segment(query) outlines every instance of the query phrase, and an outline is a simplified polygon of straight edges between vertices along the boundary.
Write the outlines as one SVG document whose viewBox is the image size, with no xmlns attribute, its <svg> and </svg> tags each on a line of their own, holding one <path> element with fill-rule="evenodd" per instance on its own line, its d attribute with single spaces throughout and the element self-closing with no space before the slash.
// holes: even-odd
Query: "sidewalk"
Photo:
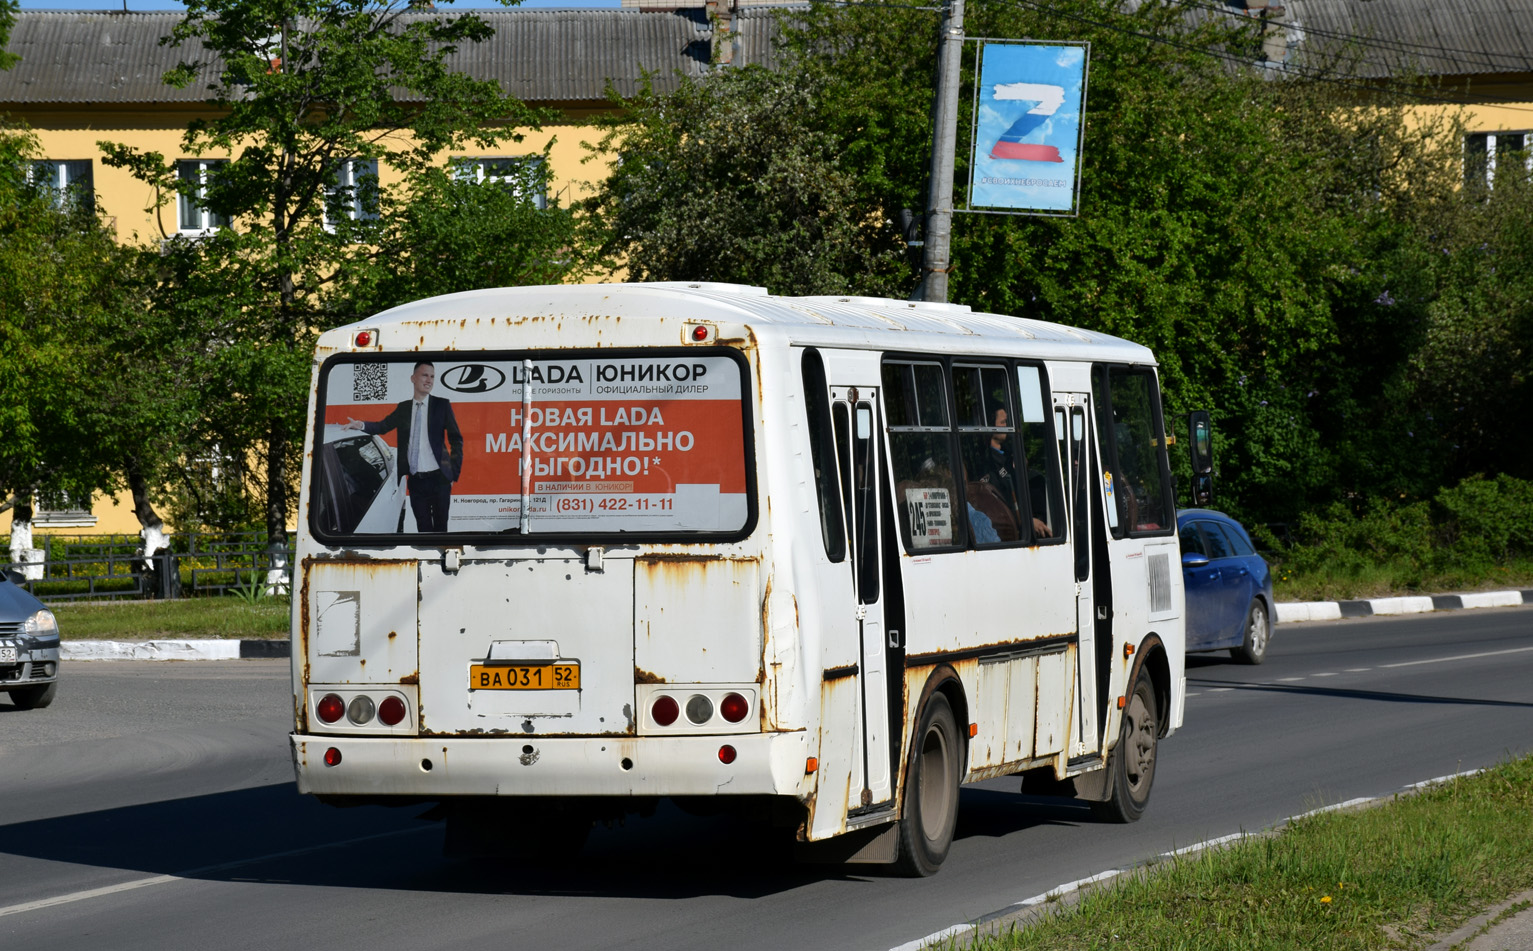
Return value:
<svg viewBox="0 0 1533 951">
<path fill-rule="evenodd" d="M 153 639 L 140 641 L 85 640 L 62 641 L 61 660 L 219 660 L 290 657 L 290 642 L 284 639 Z M 1515 606 L 1533 604 L 1533 589 L 1344 601 L 1277 603 L 1275 613 L 1275 623 L 1326 621 L 1375 616 L 1414 614 L 1436 611 Z"/>
<path fill-rule="evenodd" d="M 1526 891 L 1509 899 L 1470 920 L 1463 926 L 1432 944 L 1426 951 L 1533 951 L 1533 891 Z"/>
</svg>

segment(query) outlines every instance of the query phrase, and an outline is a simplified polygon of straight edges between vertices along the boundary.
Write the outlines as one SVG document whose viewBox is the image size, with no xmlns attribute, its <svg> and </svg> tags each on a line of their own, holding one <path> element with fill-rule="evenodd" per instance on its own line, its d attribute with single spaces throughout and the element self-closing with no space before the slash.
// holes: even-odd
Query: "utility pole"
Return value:
<svg viewBox="0 0 1533 951">
<path fill-rule="evenodd" d="M 953 175 L 956 143 L 958 99 L 963 38 L 964 0 L 947 0 L 939 37 L 938 60 L 938 82 L 933 113 L 933 141 L 930 165 L 925 237 L 920 298 L 926 301 L 944 302 L 948 301 L 948 276 L 950 264 Z"/>
</svg>

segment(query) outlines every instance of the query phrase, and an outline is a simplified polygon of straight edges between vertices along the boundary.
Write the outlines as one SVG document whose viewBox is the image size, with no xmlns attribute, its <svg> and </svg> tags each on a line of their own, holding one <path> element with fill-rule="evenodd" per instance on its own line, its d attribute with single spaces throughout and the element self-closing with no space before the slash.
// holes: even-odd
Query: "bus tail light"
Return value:
<svg viewBox="0 0 1533 951">
<path fill-rule="evenodd" d="M 317 713 L 320 719 L 329 725 L 339 721 L 344 714 L 346 706 L 340 697 L 332 693 L 323 697 L 317 705 Z"/>
<path fill-rule="evenodd" d="M 347 717 L 353 724 L 364 725 L 372 720 L 375 712 L 375 705 L 370 697 L 360 694 L 352 698 L 347 707 Z"/>
<path fill-rule="evenodd" d="M 327 766 L 332 767 L 339 765 L 342 760 L 342 755 L 339 749 L 333 747 L 326 750 L 324 757 L 324 761 Z"/>
<path fill-rule="evenodd" d="M 739 723 L 745 718 L 749 710 L 749 703 L 743 696 L 737 693 L 730 693 L 722 701 L 719 708 L 724 719 L 731 723 Z"/>
<path fill-rule="evenodd" d="M 389 696 L 382 701 L 378 708 L 378 719 L 387 726 L 394 726 L 398 724 L 404 719 L 406 712 L 406 705 L 398 696 Z"/>
<path fill-rule="evenodd" d="M 651 709 L 651 715 L 655 722 L 661 726 L 668 726 L 675 722 L 680 712 L 678 702 L 670 696 L 660 696 L 654 702 Z"/>
<path fill-rule="evenodd" d="M 719 747 L 718 756 L 720 762 L 726 765 L 732 764 L 737 759 L 737 751 L 733 746 L 726 744 Z"/>
<path fill-rule="evenodd" d="M 706 696 L 699 694 L 690 697 L 685 708 L 688 720 L 695 725 L 702 725 L 707 723 L 712 717 L 714 710 L 713 702 Z"/>
</svg>

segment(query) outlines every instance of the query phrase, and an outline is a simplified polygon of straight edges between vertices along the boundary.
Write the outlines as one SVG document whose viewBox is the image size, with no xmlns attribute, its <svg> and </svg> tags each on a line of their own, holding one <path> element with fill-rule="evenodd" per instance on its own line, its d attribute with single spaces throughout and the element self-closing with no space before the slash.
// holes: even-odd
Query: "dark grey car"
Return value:
<svg viewBox="0 0 1533 951">
<path fill-rule="evenodd" d="M 17 576 L 12 572 L 0 573 L 0 694 L 8 694 L 13 704 L 23 710 L 49 706 L 56 695 L 60 653 L 59 629 L 53 614 L 36 598 L 13 582 Z"/>
</svg>

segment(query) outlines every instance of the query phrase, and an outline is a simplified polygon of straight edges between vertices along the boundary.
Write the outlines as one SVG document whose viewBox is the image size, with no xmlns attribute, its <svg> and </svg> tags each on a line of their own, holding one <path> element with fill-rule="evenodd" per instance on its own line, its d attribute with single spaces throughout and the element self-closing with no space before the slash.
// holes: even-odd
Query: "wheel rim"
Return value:
<svg viewBox="0 0 1533 951">
<path fill-rule="evenodd" d="M 1128 720 L 1128 739 L 1124 766 L 1130 794 L 1136 802 L 1144 801 L 1148 796 L 1153 779 L 1155 767 L 1157 735 L 1158 731 L 1151 705 L 1143 690 L 1135 690 L 1126 713 Z"/>
<path fill-rule="evenodd" d="M 933 727 L 926 732 L 920 755 L 919 812 L 923 834 L 928 841 L 936 842 L 944 838 L 952 804 L 949 798 L 955 793 L 948 781 L 950 769 L 950 747 L 944 731 Z"/>
<path fill-rule="evenodd" d="M 1252 605 L 1248 634 L 1251 653 L 1256 656 L 1260 656 L 1264 654 L 1267 645 L 1268 635 L 1268 627 L 1265 610 L 1259 602 Z"/>
</svg>

